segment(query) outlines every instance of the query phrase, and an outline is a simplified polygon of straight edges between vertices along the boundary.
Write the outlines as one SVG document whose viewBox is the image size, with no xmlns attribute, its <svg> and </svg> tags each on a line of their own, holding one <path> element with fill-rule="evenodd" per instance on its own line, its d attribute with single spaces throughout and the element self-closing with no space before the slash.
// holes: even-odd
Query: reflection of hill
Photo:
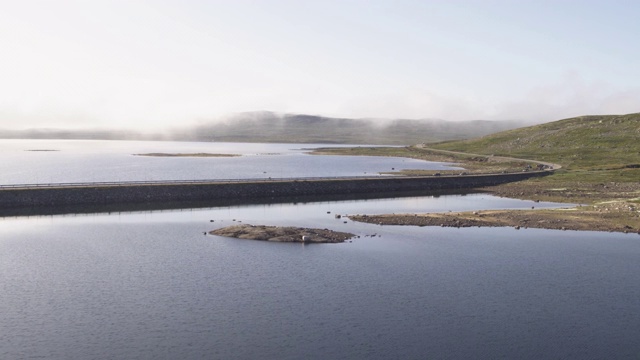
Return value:
<svg viewBox="0 0 640 360">
<path fill-rule="evenodd" d="M 405 145 L 419 143 L 472 138 L 522 126 L 522 124 L 514 121 L 472 121 L 450 122 L 442 120 L 379 120 L 334 118 L 306 115 L 291 114 L 281 115 L 269 112 L 251 112 L 239 114 L 222 121 L 204 122 L 196 126 L 184 126 L 162 134 L 115 130 L 82 130 L 40 129 L 13 131 L 0 131 L 0 138 L 63 139 L 152 140 L 209 141 L 226 142 L 319 143 L 358 144 L 382 144 Z"/>
</svg>

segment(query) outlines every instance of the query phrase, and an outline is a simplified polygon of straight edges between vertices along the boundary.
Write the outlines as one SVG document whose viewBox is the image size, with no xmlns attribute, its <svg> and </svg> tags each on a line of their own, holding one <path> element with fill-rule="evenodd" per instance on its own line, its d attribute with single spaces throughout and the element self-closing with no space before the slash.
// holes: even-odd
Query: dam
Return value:
<svg viewBox="0 0 640 360">
<path fill-rule="evenodd" d="M 197 202 L 210 204 L 214 206 L 219 202 L 240 201 L 247 203 L 254 201 L 262 202 L 283 197 L 312 196 L 368 195 L 424 191 L 439 191 L 469 189 L 496 185 L 551 174 L 551 170 L 541 170 L 513 173 L 428 176 L 399 176 L 269 179 L 162 181 L 145 181 L 53 184 L 7 185 L 0 186 L 0 215 L 33 214 L 57 213 L 56 209 L 79 207 L 89 207 L 95 209 L 116 209 L 129 206 L 145 205 L 151 208 L 162 208 L 162 204 L 171 204 L 178 208 L 181 204 Z"/>
</svg>

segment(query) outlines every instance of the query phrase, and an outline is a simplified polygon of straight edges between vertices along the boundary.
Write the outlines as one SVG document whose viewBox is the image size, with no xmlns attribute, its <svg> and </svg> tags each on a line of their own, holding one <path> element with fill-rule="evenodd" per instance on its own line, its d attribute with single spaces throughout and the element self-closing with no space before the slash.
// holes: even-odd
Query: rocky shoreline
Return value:
<svg viewBox="0 0 640 360">
<path fill-rule="evenodd" d="M 209 232 L 208 234 L 226 237 L 276 242 L 322 243 L 341 243 L 354 237 L 354 234 L 334 231 L 326 229 L 320 229 L 293 227 L 284 227 L 257 225 L 242 224 L 217 229 Z"/>
<path fill-rule="evenodd" d="M 640 234 L 640 214 L 637 207 L 621 202 L 611 202 L 605 204 L 583 207 L 556 209 L 524 210 L 488 210 L 468 212 L 431 213 L 419 214 L 352 215 L 348 217 L 354 221 L 385 225 L 435 226 L 446 227 L 512 227 L 516 229 L 534 228 L 560 230 L 602 231 Z"/>
<path fill-rule="evenodd" d="M 546 178 L 509 183 L 478 189 L 501 197 L 575 204 L 588 204 L 559 209 L 499 210 L 480 210 L 469 212 L 458 212 L 415 214 L 389 214 L 372 216 L 362 215 L 350 216 L 351 220 L 386 225 L 440 226 L 445 227 L 512 227 L 516 229 L 533 228 L 561 230 L 595 231 L 629 233 L 640 233 L 640 183 L 629 183 L 611 182 L 603 183 L 550 181 Z"/>
</svg>

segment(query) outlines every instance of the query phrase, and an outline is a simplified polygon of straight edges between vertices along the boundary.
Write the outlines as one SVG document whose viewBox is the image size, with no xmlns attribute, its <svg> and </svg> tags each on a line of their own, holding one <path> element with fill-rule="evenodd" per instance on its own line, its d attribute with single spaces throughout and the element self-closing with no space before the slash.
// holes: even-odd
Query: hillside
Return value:
<svg viewBox="0 0 640 360">
<path fill-rule="evenodd" d="M 505 131 L 470 140 L 444 142 L 398 148 L 350 148 L 322 150 L 335 153 L 355 155 L 404 156 L 427 160 L 457 163 L 472 172 L 497 171 L 496 166 L 515 171 L 506 167 L 513 165 L 501 163 L 502 156 L 544 161 L 563 165 L 561 169 L 557 170 L 551 175 L 483 188 L 482 190 L 504 197 L 581 205 L 567 209 L 541 210 L 534 207 L 530 210 L 473 211 L 460 213 L 420 214 L 392 214 L 351 218 L 355 220 L 393 225 L 438 226 L 466 227 L 471 226 L 511 226 L 516 229 L 537 228 L 567 230 L 612 231 L 640 234 L 640 140 L 640 114 L 597 116 L 584 116 L 528 127 Z M 399 173 L 411 174 L 416 172 L 404 170 Z"/>
<path fill-rule="evenodd" d="M 488 190 L 501 196 L 572 203 L 590 203 L 594 201 L 622 200 L 640 203 L 640 123 L 640 113 L 624 115 L 584 116 L 533 126 L 510 130 L 469 140 L 450 141 L 398 148 L 381 148 L 363 147 L 340 149 L 323 149 L 321 153 L 334 154 L 381 156 L 402 156 L 426 160 L 457 163 L 472 172 L 521 171 L 523 164 L 516 161 L 510 164 L 499 161 L 500 156 L 541 161 L 563 165 L 553 175 L 494 187 Z M 408 169 L 400 173 L 414 175 L 421 172 Z M 439 150 L 467 153 L 467 155 L 443 152 Z"/>
<path fill-rule="evenodd" d="M 640 113 L 623 115 L 584 116 L 528 127 L 505 131 L 475 139 L 460 141 L 451 141 L 428 145 L 433 148 L 483 154 L 491 154 L 533 159 L 558 163 L 563 165 L 567 170 L 608 170 L 631 169 L 640 167 Z"/>
</svg>

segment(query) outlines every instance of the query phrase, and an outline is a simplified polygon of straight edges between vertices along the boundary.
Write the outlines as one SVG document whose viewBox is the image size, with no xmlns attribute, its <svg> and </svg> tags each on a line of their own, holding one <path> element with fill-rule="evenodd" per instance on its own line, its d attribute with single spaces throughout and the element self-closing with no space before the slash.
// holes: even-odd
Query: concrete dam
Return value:
<svg viewBox="0 0 640 360">
<path fill-rule="evenodd" d="M 166 181 L 95 183 L 42 184 L 36 185 L 0 185 L 0 214 L 23 213 L 20 209 L 41 210 L 76 206 L 107 207 L 115 205 L 156 204 L 169 203 L 208 202 L 214 207 L 218 201 L 238 200 L 248 204 L 254 200 L 263 202 L 267 199 L 272 199 L 281 197 L 346 195 L 454 190 L 477 188 L 522 180 L 526 178 L 549 175 L 551 171 L 544 170 L 502 174 L 484 174 L 472 175 L 403 177 L 390 176 L 337 178 L 263 179 L 225 181 L 220 180 Z M 49 213 L 40 211 L 24 211 L 25 213 Z"/>
</svg>

